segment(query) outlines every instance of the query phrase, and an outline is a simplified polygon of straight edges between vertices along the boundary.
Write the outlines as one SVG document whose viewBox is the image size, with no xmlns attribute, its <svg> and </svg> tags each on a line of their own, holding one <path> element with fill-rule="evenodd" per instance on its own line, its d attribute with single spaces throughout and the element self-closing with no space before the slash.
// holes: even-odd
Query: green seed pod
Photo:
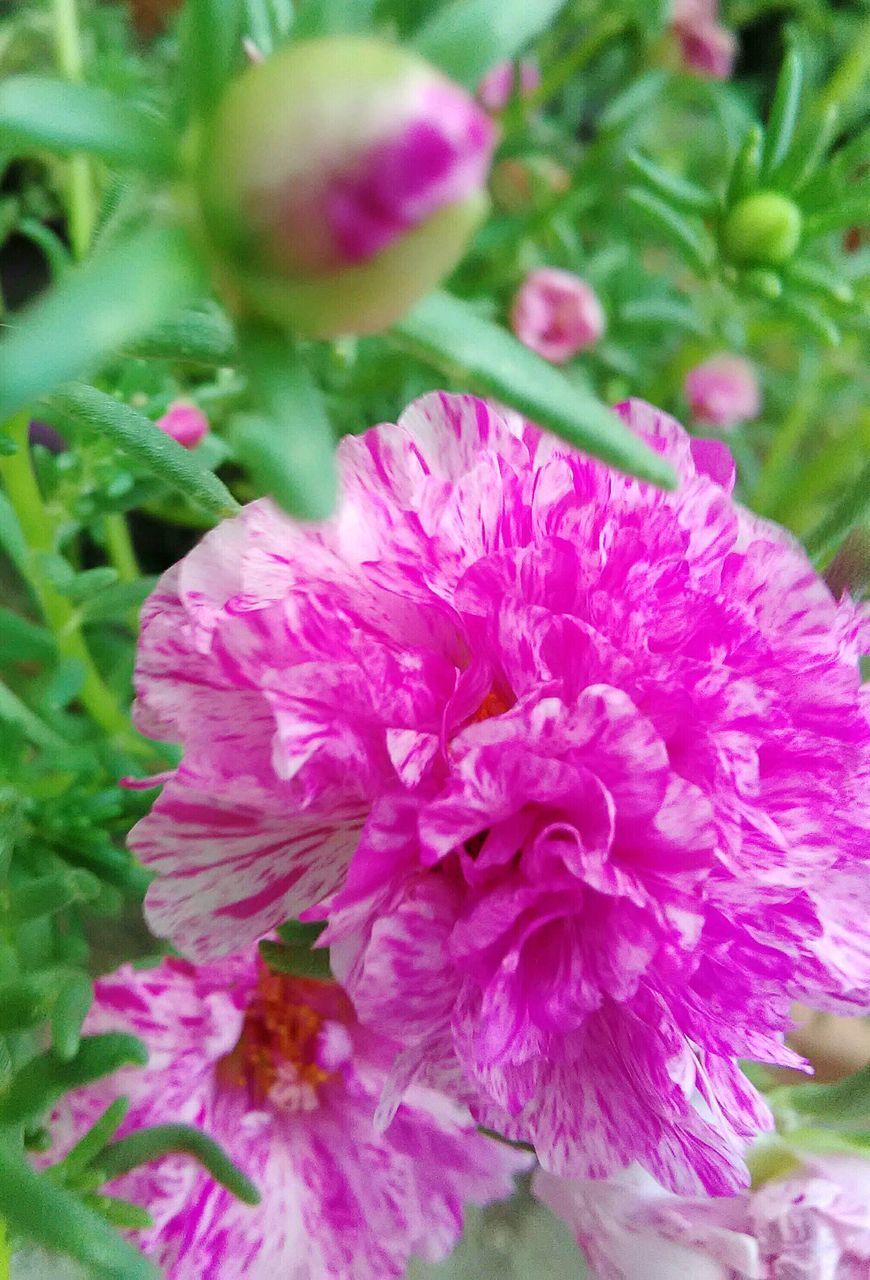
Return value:
<svg viewBox="0 0 870 1280">
<path fill-rule="evenodd" d="M 800 210 L 790 199 L 776 192 L 762 191 L 745 197 L 732 208 L 726 218 L 723 230 L 723 246 L 727 256 L 735 262 L 770 266 L 784 263 L 793 256 L 801 237 L 802 223 Z"/>
<path fill-rule="evenodd" d="M 321 337 L 374 332 L 387 326 L 454 267 L 487 207 L 484 189 L 495 136 L 493 123 L 472 98 L 413 53 L 368 37 L 327 37 L 290 44 L 262 64 L 252 66 L 230 87 L 204 137 L 198 159 L 200 196 L 205 229 L 215 253 L 217 274 L 238 311 L 269 320 L 304 336 Z"/>
</svg>

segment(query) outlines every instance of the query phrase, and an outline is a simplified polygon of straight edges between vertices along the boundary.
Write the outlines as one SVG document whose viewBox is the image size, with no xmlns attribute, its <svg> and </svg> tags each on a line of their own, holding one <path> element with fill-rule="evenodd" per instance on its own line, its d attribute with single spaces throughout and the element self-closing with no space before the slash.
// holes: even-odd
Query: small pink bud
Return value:
<svg viewBox="0 0 870 1280">
<path fill-rule="evenodd" d="M 757 416 L 760 410 L 760 389 L 752 366 L 743 358 L 727 354 L 722 354 L 713 357 L 692 369 L 685 378 L 684 390 L 694 418 L 698 423 L 721 428 L 728 428 Z"/>
<path fill-rule="evenodd" d="M 190 449 L 194 448 L 208 432 L 209 426 L 207 418 L 198 407 L 189 402 L 179 400 L 172 403 L 167 412 L 155 421 L 155 425 L 184 447 Z"/>
<path fill-rule="evenodd" d="M 494 113 L 504 110 L 508 105 L 513 95 L 517 76 L 519 93 L 521 97 L 529 96 L 542 82 L 537 64 L 532 60 L 524 59 L 518 65 L 508 60 L 493 67 L 479 83 L 477 91 L 477 98 L 487 110 Z"/>
<path fill-rule="evenodd" d="M 605 316 L 599 300 L 589 284 L 571 273 L 556 268 L 540 268 L 529 273 L 514 300 L 511 322 L 514 333 L 528 347 L 553 363 L 562 364 L 597 341 L 605 330 Z"/>
<path fill-rule="evenodd" d="M 684 68 L 700 75 L 717 79 L 728 79 L 732 74 L 738 46 L 736 35 L 718 22 L 718 0 L 675 0 L 671 12 L 671 29 L 677 40 Z"/>
</svg>

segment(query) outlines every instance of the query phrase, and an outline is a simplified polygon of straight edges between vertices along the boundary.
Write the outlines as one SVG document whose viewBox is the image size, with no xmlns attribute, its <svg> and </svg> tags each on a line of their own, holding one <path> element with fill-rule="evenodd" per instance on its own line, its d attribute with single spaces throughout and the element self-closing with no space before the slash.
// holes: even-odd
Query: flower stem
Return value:
<svg viewBox="0 0 870 1280">
<path fill-rule="evenodd" d="M 79 260 L 85 256 L 90 246 L 97 221 L 97 213 L 91 160 L 86 155 L 73 155 L 68 163 L 67 208 L 70 239 L 74 255 Z M 79 83 L 84 77 L 84 63 L 76 0 L 52 0 L 56 59 L 60 73 L 68 80 Z"/>
<path fill-rule="evenodd" d="M 11 1274 L 11 1249 L 8 1237 L 5 1220 L 0 1216 L 0 1280 L 10 1280 Z"/>
<path fill-rule="evenodd" d="M 117 572 L 120 582 L 127 583 L 138 582 L 140 571 L 125 517 L 120 513 L 112 513 L 104 516 L 104 524 L 106 547 L 110 562 Z"/>
<path fill-rule="evenodd" d="M 14 453 L 0 458 L 0 473 L 7 496 L 15 512 L 29 550 L 27 577 L 45 619 L 54 634 L 60 656 L 76 660 L 84 668 L 84 679 L 79 695 L 80 700 L 97 724 L 108 734 L 130 735 L 129 721 L 112 693 L 99 675 L 87 650 L 77 614 L 70 601 L 56 590 L 40 566 L 40 554 L 53 553 L 55 549 L 54 523 L 45 508 L 31 465 L 28 438 L 29 416 L 21 414 L 7 424 L 6 430 L 17 446 Z"/>
<path fill-rule="evenodd" d="M 574 45 L 569 52 L 553 65 L 537 88 L 521 99 L 514 110 L 509 111 L 505 127 L 507 133 L 520 124 L 529 114 L 552 98 L 612 40 L 622 33 L 628 24 L 626 19 L 619 14 L 611 13 L 603 16 L 584 38 Z"/>
</svg>

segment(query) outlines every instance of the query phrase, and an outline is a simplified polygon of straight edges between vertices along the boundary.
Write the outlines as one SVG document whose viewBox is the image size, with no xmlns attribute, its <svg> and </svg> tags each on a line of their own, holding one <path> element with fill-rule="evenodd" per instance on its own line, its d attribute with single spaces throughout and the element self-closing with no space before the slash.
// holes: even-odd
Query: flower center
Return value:
<svg viewBox="0 0 870 1280">
<path fill-rule="evenodd" d="M 324 1023 L 334 1026 L 305 997 L 316 1001 L 321 982 L 276 974 L 264 966 L 260 970 L 256 989 L 246 1011 L 242 1032 L 236 1047 L 218 1063 L 218 1075 L 223 1083 L 248 1088 L 252 1103 L 259 1105 L 269 1102 L 287 1111 L 312 1110 L 318 1105 L 317 1090 L 337 1073 L 327 1067 L 323 1049 Z"/>
<path fill-rule="evenodd" d="M 471 723 L 478 723 L 495 716 L 503 714 L 509 710 L 511 705 L 494 686 L 487 694 L 471 718 Z"/>
</svg>

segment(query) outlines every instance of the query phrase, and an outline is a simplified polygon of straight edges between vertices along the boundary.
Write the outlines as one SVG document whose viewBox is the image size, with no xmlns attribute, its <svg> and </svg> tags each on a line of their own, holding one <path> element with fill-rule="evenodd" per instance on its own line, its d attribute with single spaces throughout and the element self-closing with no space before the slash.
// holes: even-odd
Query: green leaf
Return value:
<svg viewBox="0 0 870 1280">
<path fill-rule="evenodd" d="M 577 447 L 621 469 L 669 489 L 676 483 L 670 466 L 632 434 L 614 414 L 589 393 L 571 384 L 549 364 L 526 348 L 503 329 L 482 319 L 465 303 L 444 292 L 434 292 L 390 331 L 397 344 L 456 380 L 468 390 L 514 406 L 533 421 L 555 433 Z"/>
<path fill-rule="evenodd" d="M 412 43 L 421 55 L 444 70 L 454 79 L 471 88 L 475 87 L 486 72 L 501 61 L 515 57 L 542 31 L 549 27 L 565 4 L 564 0 L 466 0 L 452 0 L 435 11 L 413 36 Z"/>
<path fill-rule="evenodd" d="M 627 190 L 626 199 L 644 215 L 648 222 L 667 239 L 689 266 L 702 276 L 709 274 L 715 255 L 713 243 L 703 227 L 696 227 L 684 219 L 681 214 L 646 189 L 634 187 Z"/>
<path fill-rule="evenodd" d="M 80 429 L 104 435 L 159 480 L 182 493 L 192 503 L 220 519 L 239 510 L 238 504 L 218 477 L 203 467 L 194 454 L 180 445 L 146 417 L 113 397 L 90 386 L 76 384 L 61 388 L 51 399 L 52 410 L 61 422 L 66 421 Z"/>
<path fill-rule="evenodd" d="M 56 659 L 57 653 L 54 636 L 45 628 L 36 624 L 5 608 L 0 607 L 0 662 L 5 663 L 16 661 L 36 661 L 48 664 Z"/>
<path fill-rule="evenodd" d="M 374 0 L 305 0 L 293 28 L 294 38 L 306 38 L 324 35 L 370 33 L 374 22 Z"/>
<path fill-rule="evenodd" d="M 619 309 L 618 318 L 623 324 L 660 330 L 678 329 L 701 336 L 706 336 L 708 329 L 702 317 L 698 315 L 696 309 L 666 298 L 641 298 L 626 303 Z"/>
<path fill-rule="evenodd" d="M 72 1182 L 81 1174 L 111 1139 L 125 1117 L 129 1108 L 129 1098 L 119 1097 L 112 1101 L 96 1122 L 68 1152 L 64 1159 L 51 1167 L 49 1175 L 61 1182 Z"/>
<path fill-rule="evenodd" d="M 865 1120 L 870 1116 L 870 1064 L 847 1078 L 832 1084 L 818 1084 L 812 1083 L 776 1088 L 768 1096 L 774 1109 L 822 1119 L 827 1123 L 841 1123 Z M 865 469 L 865 502 L 870 494 L 870 463 Z"/>
<path fill-rule="evenodd" d="M 847 306 L 854 301 L 854 291 L 848 281 L 836 277 L 828 264 L 805 259 L 799 259 L 788 266 L 787 277 L 789 283 L 801 289 L 820 294 L 833 302 Z"/>
<path fill-rule="evenodd" d="M 717 208 L 718 200 L 713 194 L 679 176 L 671 173 L 647 158 L 637 151 L 631 151 L 627 158 L 629 168 L 658 195 L 675 208 L 697 214 L 710 214 Z"/>
<path fill-rule="evenodd" d="M 98 1213 L 114 1226 L 124 1229 L 144 1229 L 153 1225 L 152 1217 L 144 1208 L 124 1199 L 103 1194 L 85 1193 L 81 1197 L 84 1204 Z"/>
<path fill-rule="evenodd" d="M 834 321 L 809 298 L 789 293 L 781 298 L 777 306 L 784 312 L 791 315 L 799 324 L 831 348 L 837 347 L 841 344 L 842 338 L 839 328 Z"/>
<path fill-rule="evenodd" d="M 185 234 L 175 229 L 159 228 L 142 231 L 136 236 L 96 255 L 64 278 L 62 284 L 31 306 L 0 343 L 0 421 L 5 419 L 60 384 L 94 370 L 112 354 L 152 328 L 201 290 L 200 271 Z"/>
<path fill-rule="evenodd" d="M 55 969 L 24 976 L 0 983 L 0 1035 L 32 1028 L 45 1020 L 54 1005 L 62 979 Z"/>
<path fill-rule="evenodd" d="M 0 896 L 3 912 L 4 923 L 16 926 L 31 920 L 49 916 L 77 902 L 88 901 L 96 896 L 100 888 L 99 881 L 88 871 L 72 868 L 23 881 Z"/>
<path fill-rule="evenodd" d="M 18 570 L 24 575 L 28 558 L 28 547 L 16 513 L 6 494 L 0 489 L 0 546 Z"/>
<path fill-rule="evenodd" d="M 152 332 L 140 338 L 128 348 L 128 354 L 141 358 L 153 358 L 218 366 L 232 364 L 238 355 L 234 328 L 226 313 L 216 306 L 205 308 L 195 308 L 181 313 Z"/>
<path fill-rule="evenodd" d="M 187 0 L 184 10 L 181 31 L 181 75 L 185 93 L 189 95 L 193 113 L 202 116 L 208 116 L 216 105 L 224 89 L 240 62 L 242 54 L 243 5 L 237 0 Z"/>
<path fill-rule="evenodd" d="M 131 1035 L 120 1033 L 108 1033 L 83 1038 L 77 1056 L 70 1061 L 64 1061 L 52 1050 L 30 1060 L 18 1069 L 0 1092 L 0 1127 L 37 1121 L 65 1093 L 71 1089 L 91 1082 L 129 1064 L 143 1066 L 147 1061 L 147 1051 L 141 1041 Z"/>
<path fill-rule="evenodd" d="M 80 1046 L 82 1024 L 93 1000 L 93 988 L 90 980 L 85 973 L 71 973 L 59 991 L 51 1015 L 53 1052 L 63 1061 L 68 1062 L 74 1058 Z"/>
<path fill-rule="evenodd" d="M 319 922 L 308 923 L 296 920 L 290 920 L 278 927 L 277 932 L 284 943 L 290 946 L 298 946 L 303 945 L 309 948 L 313 947 L 325 927 L 325 923 Z"/>
<path fill-rule="evenodd" d="M 735 159 L 730 176 L 726 196 L 726 204 L 730 206 L 736 203 L 756 188 L 759 179 L 764 136 L 761 126 L 756 124 L 751 126 L 747 131 L 740 149 Z"/>
<path fill-rule="evenodd" d="M 790 189 L 797 194 L 814 177 L 835 137 L 839 120 L 840 110 L 837 104 L 831 104 L 819 118 L 811 117 L 801 132 L 795 144 L 774 176 L 780 189 Z"/>
<path fill-rule="evenodd" d="M 806 550 L 817 563 L 823 562 L 835 551 L 850 529 L 866 520 L 870 506 L 870 461 L 868 461 L 823 520 L 805 539 Z"/>
<path fill-rule="evenodd" d="M 803 235 L 806 240 L 826 235 L 856 225 L 860 226 L 870 221 L 870 183 L 858 194 L 850 194 L 837 203 L 805 217 L 803 225 Z"/>
<path fill-rule="evenodd" d="M 61 594 L 75 603 L 79 604 L 84 602 L 117 583 L 118 577 L 117 570 L 109 566 L 99 566 L 78 573 L 74 573 L 69 582 L 58 588 Z"/>
<path fill-rule="evenodd" d="M 82 619 L 87 623 L 123 620 L 131 609 L 138 609 L 157 584 L 157 576 L 142 576 L 133 583 L 118 583 L 86 601 L 80 611 Z"/>
<path fill-rule="evenodd" d="M 328 948 L 316 949 L 304 945 L 285 946 L 265 940 L 259 943 L 260 953 L 264 961 L 271 969 L 297 977 L 314 978 L 328 980 L 332 978 Z"/>
<path fill-rule="evenodd" d="M 803 64 L 800 54 L 792 48 L 785 56 L 777 82 L 767 126 L 762 171 L 765 176 L 771 176 L 785 159 L 793 139 L 800 102 L 803 77 Z"/>
<path fill-rule="evenodd" d="M 36 1241 L 48 1249 L 72 1256 L 88 1269 L 87 1274 L 102 1280 L 158 1280 L 158 1273 L 138 1250 L 127 1243 L 103 1218 L 84 1207 L 76 1195 L 35 1172 L 22 1156 L 0 1143 L 0 1215 L 15 1233 Z"/>
<path fill-rule="evenodd" d="M 114 848 L 107 840 L 106 845 L 89 844 L 87 848 L 71 844 L 64 848 L 64 857 L 67 862 L 84 867 L 108 884 L 133 897 L 141 898 L 151 881 L 152 875 L 129 855 Z"/>
<path fill-rule="evenodd" d="M 613 133 L 619 131 L 634 118 L 640 115 L 658 100 L 667 80 L 667 74 L 659 69 L 653 69 L 643 74 L 625 90 L 611 99 L 601 113 L 598 123 L 602 133 Z"/>
<path fill-rule="evenodd" d="M 159 119 L 138 110 L 102 89 L 82 84 L 29 75 L 18 75 L 0 81 L 0 146 L 14 155 L 42 148 L 64 154 L 87 152 L 115 165 L 132 167 L 155 173 L 170 173 L 175 165 L 176 147 L 171 134 Z"/>
<path fill-rule="evenodd" d="M 333 512 L 337 489 L 334 458 L 335 442 L 322 393 L 290 340 L 281 332 L 265 326 L 249 324 L 240 328 L 239 337 L 243 363 L 248 373 L 251 391 L 263 412 L 236 418 L 231 435 L 238 459 L 247 466 L 256 482 L 291 514 L 307 519 L 323 519 Z"/>
<path fill-rule="evenodd" d="M 166 1124 L 138 1130 L 105 1148 L 93 1162 L 108 1181 L 145 1163 L 176 1153 L 189 1155 L 202 1164 L 212 1177 L 246 1204 L 255 1205 L 260 1202 L 260 1192 L 227 1156 L 218 1144 L 199 1130 L 181 1124 Z"/>
</svg>

